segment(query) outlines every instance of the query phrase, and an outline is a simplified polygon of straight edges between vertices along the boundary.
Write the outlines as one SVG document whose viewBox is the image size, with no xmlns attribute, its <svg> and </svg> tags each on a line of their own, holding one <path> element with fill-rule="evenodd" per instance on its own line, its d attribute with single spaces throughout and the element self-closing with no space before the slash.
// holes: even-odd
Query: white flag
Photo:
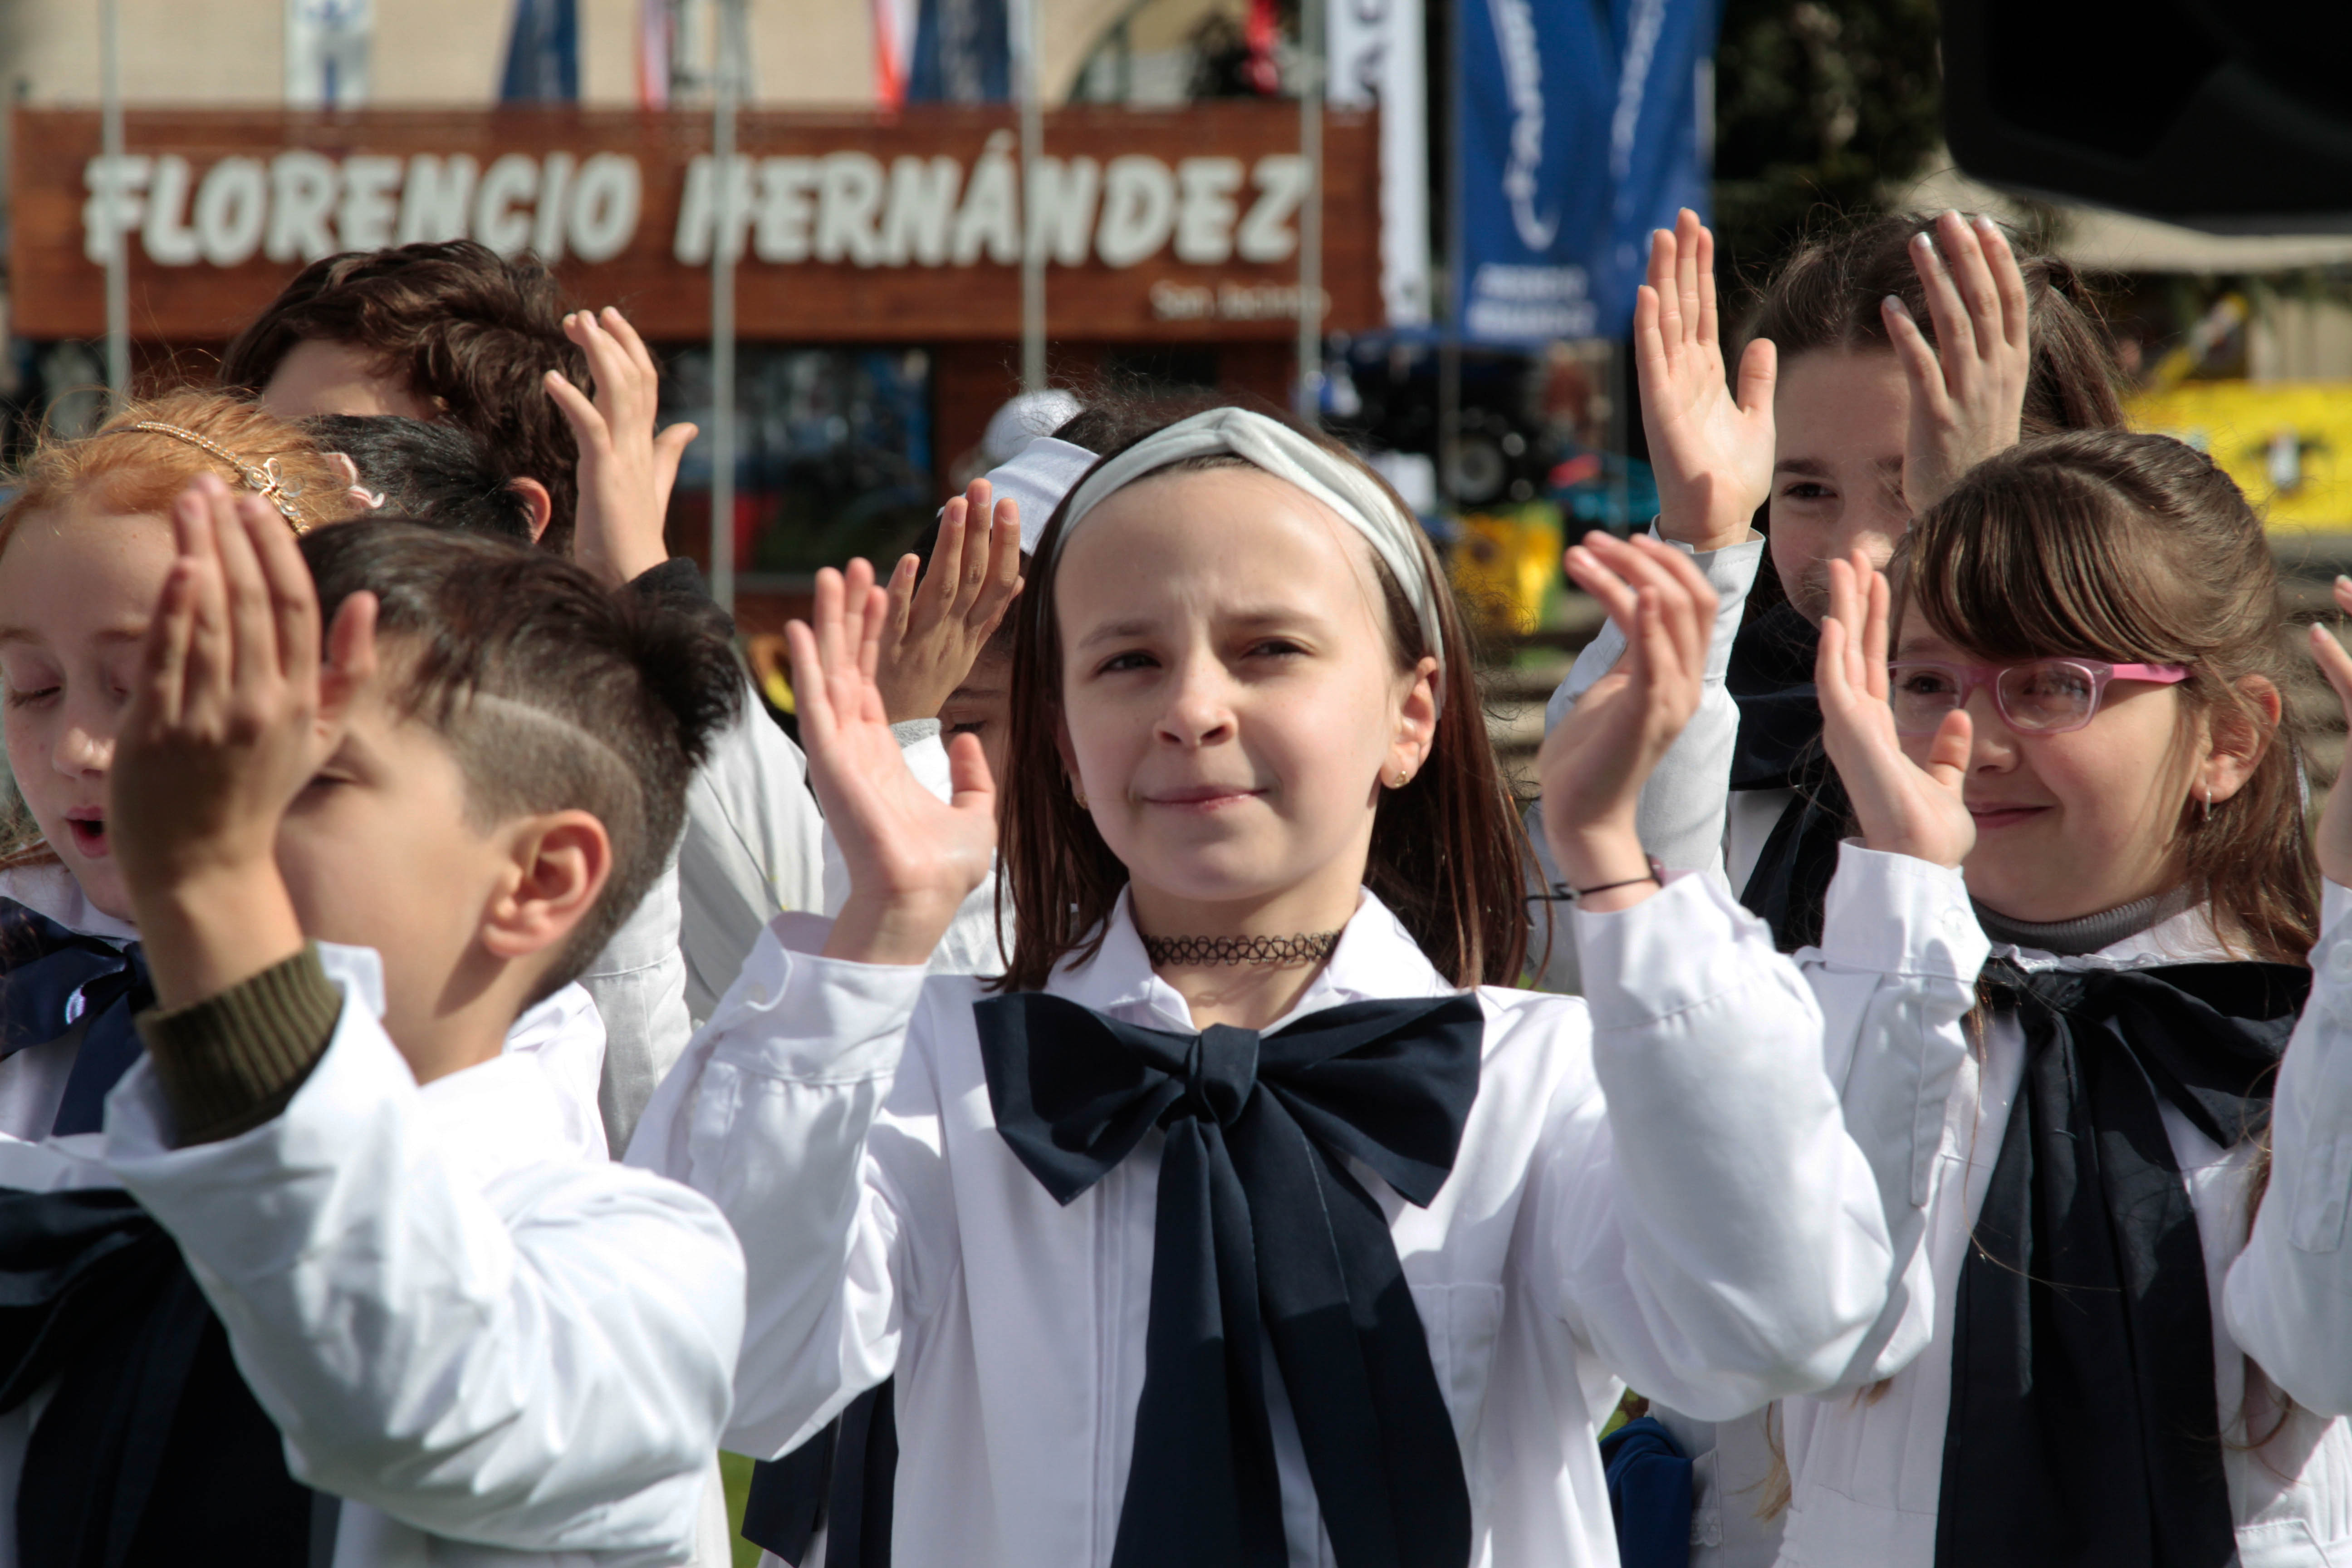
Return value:
<svg viewBox="0 0 2352 1568">
<path fill-rule="evenodd" d="M 285 45 L 284 50 L 286 98 L 289 106 L 317 108 L 350 107 L 366 102 L 370 89 L 370 61 L 374 17 L 374 0 L 286 0 Z"/>
<path fill-rule="evenodd" d="M 1429 194 L 1423 0 L 1328 0 L 1328 102 L 1340 107 L 1381 106 L 1381 216 L 1382 294 L 1391 326 L 1423 326 L 1430 321 Z"/>
</svg>

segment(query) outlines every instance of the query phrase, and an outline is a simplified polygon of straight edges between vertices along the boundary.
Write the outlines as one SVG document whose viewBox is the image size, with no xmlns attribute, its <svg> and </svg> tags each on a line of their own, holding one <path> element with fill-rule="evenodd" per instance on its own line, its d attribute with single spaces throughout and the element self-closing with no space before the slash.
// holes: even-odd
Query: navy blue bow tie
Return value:
<svg viewBox="0 0 2352 1568">
<path fill-rule="evenodd" d="M 1383 1210 L 1347 1169 L 1360 1160 L 1411 1203 L 1426 1206 L 1448 1178 L 1478 1083 L 1485 1014 L 1476 995 L 1341 1005 L 1270 1036 L 1219 1026 L 1193 1037 L 1129 1026 L 1055 995 L 1025 992 L 977 1003 L 974 1013 L 996 1124 L 1013 1153 L 1059 1203 L 1070 1204 L 1120 1163 L 1155 1125 L 1166 1133 L 1160 1174 L 1144 1380 L 1112 1568 L 1174 1568 L 1206 1563 L 1281 1568 L 1288 1562 L 1259 1336 L 1271 1342 L 1336 1560 L 1344 1568 L 1461 1568 L 1471 1549 L 1471 1509 L 1458 1444 Z"/>
<path fill-rule="evenodd" d="M 55 1135 L 95 1131 L 102 1128 L 104 1098 L 144 1050 L 133 1023 L 138 1013 L 154 1005 L 155 999 L 141 947 L 73 931 L 14 900 L 0 898 L 0 1058 L 69 1037 L 79 1040 L 62 1102 L 50 1130 Z"/>
</svg>

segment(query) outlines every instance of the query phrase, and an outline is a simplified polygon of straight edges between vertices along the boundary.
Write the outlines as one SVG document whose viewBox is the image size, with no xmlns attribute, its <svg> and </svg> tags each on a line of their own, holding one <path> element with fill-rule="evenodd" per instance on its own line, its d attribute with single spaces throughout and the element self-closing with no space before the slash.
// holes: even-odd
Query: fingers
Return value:
<svg viewBox="0 0 2352 1568">
<path fill-rule="evenodd" d="M 656 496 L 663 516 L 667 516 L 667 504 L 684 454 L 699 434 L 698 426 L 691 422 L 680 422 L 665 428 L 656 437 L 654 447 Z"/>
<path fill-rule="evenodd" d="M 648 348 L 633 325 L 616 307 L 607 306 L 599 313 L 598 320 L 645 379 L 646 385 L 657 384 L 659 369 Z"/>
<path fill-rule="evenodd" d="M 913 626 L 926 628 L 950 613 L 961 577 L 965 538 L 969 521 L 969 501 L 964 496 L 952 497 L 944 507 L 929 563 L 917 593 Z"/>
<path fill-rule="evenodd" d="M 604 415 L 590 398 L 559 371 L 551 369 L 543 374 L 542 384 L 571 426 L 579 443 L 583 447 L 610 445 L 610 427 Z"/>
<path fill-rule="evenodd" d="M 1647 283 L 1638 287 L 1633 319 L 1633 334 L 1641 395 L 1646 411 L 1654 403 L 1663 402 L 1672 372 L 1662 321 L 1664 306 L 1660 290 Z"/>
<path fill-rule="evenodd" d="M 2315 624 L 2309 630 L 2315 660 L 2345 707 L 2347 715 L 2352 715 L 2352 657 L 2327 626 Z"/>
<path fill-rule="evenodd" d="M 1699 307 L 1697 341 L 1704 346 L 1719 346 L 1719 323 L 1717 292 L 1713 270 L 1715 245 L 1710 229 L 1702 224 L 1697 226 L 1698 251 L 1696 264 Z"/>
<path fill-rule="evenodd" d="M 1990 216 L 1979 214 L 1975 220 L 1977 232 L 1990 266 L 2000 304 L 2002 337 L 2012 353 L 2022 356 L 2030 349 L 2028 296 L 2021 270 L 2002 228 Z"/>
<path fill-rule="evenodd" d="M 1960 361 L 1975 353 L 1975 331 L 1968 320 L 1967 309 L 1937 244 L 1937 234 L 1932 230 L 1924 230 L 1911 238 L 1910 246 L 1912 263 L 1921 280 L 1939 357 L 1939 374 L 1948 387 Z"/>
<path fill-rule="evenodd" d="M 1977 357 L 1990 359 L 2002 345 L 2002 305 L 1993 272 L 1976 231 L 1958 211 L 1948 211 L 1937 218 L 1935 226 L 1936 244 L 1965 304 Z"/>
<path fill-rule="evenodd" d="M 217 500 L 227 512 L 226 486 L 215 476 L 205 475 L 174 502 L 173 524 L 179 567 L 188 575 L 190 627 L 182 686 L 181 721 L 214 724 L 225 710 L 228 687 L 234 670 L 226 590 L 220 570 L 214 503 Z"/>
<path fill-rule="evenodd" d="M 995 808 L 993 783 L 985 760 L 984 749 L 977 736 L 965 731 L 951 738 L 947 748 L 950 768 L 950 806 L 959 811 L 972 811 L 984 814 L 992 821 Z"/>
<path fill-rule="evenodd" d="M 307 707 L 314 697 L 320 664 L 320 619 L 316 588 L 293 534 L 277 511 L 256 498 L 250 508 L 241 510 L 269 605 L 279 673 L 296 686 Z"/>
<path fill-rule="evenodd" d="M 1670 354 L 1680 345 L 1685 335 L 1681 310 L 1681 296 L 1677 276 L 1679 262 L 1679 244 L 1675 231 L 1661 229 L 1654 231 L 1649 277 L 1652 286 L 1657 292 L 1660 307 L 1660 330 Z"/>
<path fill-rule="evenodd" d="M 1924 769 L 1938 786 L 1958 793 L 1964 784 L 1972 744 L 1972 720 L 1964 709 L 1957 709 L 1945 715 L 1930 742 Z"/>
<path fill-rule="evenodd" d="M 1701 340 L 1700 324 L 1701 310 L 1698 275 L 1701 226 L 1696 212 L 1686 207 L 1678 210 L 1675 229 L 1675 280 L 1678 312 L 1685 343 L 1696 343 Z"/>
<path fill-rule="evenodd" d="M 1588 536 L 1587 542 L 1569 548 L 1564 557 L 1564 567 L 1570 579 L 1600 603 L 1605 614 L 1632 644 L 1634 636 L 1637 601 L 1634 590 L 1603 562 L 1598 552 L 1608 535 L 1596 533 Z"/>
<path fill-rule="evenodd" d="M 375 632 L 381 605 L 373 592 L 358 591 L 345 597 L 326 634 L 327 663 L 320 672 L 318 713 L 326 729 L 321 740 L 323 750 L 331 752 L 355 700 L 373 685 L 379 669 Z"/>
<path fill-rule="evenodd" d="M 986 479 L 974 479 L 965 495 L 966 525 L 962 535 L 961 558 L 954 561 L 958 573 L 950 606 L 951 614 L 969 616 L 975 601 L 980 597 L 990 577 L 990 560 L 993 542 L 992 488 Z"/>
<path fill-rule="evenodd" d="M 1866 555 L 1857 550 L 1853 567 L 1858 574 L 1866 574 L 1867 587 L 1864 626 L 1861 647 L 1863 687 L 1874 700 L 1885 700 L 1889 693 L 1887 671 L 1891 590 L 1885 575 L 1870 565 Z"/>
<path fill-rule="evenodd" d="M 596 401 L 617 416 L 651 414 L 641 405 L 644 394 L 652 383 L 650 355 L 641 363 L 633 357 L 595 312 L 575 311 L 564 318 L 564 332 L 586 355 L 597 395 Z M 619 312 L 607 309 L 606 315 L 616 319 Z"/>
<path fill-rule="evenodd" d="M 1882 301 L 1881 311 L 1894 351 L 1904 369 L 1912 396 L 1924 402 L 1933 411 L 1941 416 L 1950 402 L 1943 366 L 1899 296 L 1889 295 Z"/>
<path fill-rule="evenodd" d="M 1771 417 L 1777 378 L 1777 347 L 1770 340 L 1759 338 L 1750 342 L 1743 352 L 1738 367 L 1738 403 L 1744 413 L 1768 419 Z"/>
<path fill-rule="evenodd" d="M 919 557 L 910 552 L 902 556 L 897 563 L 887 583 L 887 595 L 889 605 L 888 626 L 897 637 L 903 639 L 908 629 L 921 562 Z"/>
<path fill-rule="evenodd" d="M 174 728 L 181 722 L 184 700 L 184 679 L 193 633 L 194 582 L 193 568 L 176 560 L 167 574 L 155 614 L 152 618 L 142 653 L 139 693 L 133 704 L 142 722 L 125 724 L 126 731 L 133 733 Z"/>
</svg>

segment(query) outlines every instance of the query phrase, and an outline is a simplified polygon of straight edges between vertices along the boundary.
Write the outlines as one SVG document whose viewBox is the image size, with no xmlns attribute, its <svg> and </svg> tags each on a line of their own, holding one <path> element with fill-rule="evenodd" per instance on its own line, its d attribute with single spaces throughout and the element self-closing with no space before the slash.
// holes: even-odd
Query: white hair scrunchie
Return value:
<svg viewBox="0 0 2352 1568">
<path fill-rule="evenodd" d="M 1055 549 L 1056 556 L 1092 510 L 1118 490 L 1161 468 L 1190 458 L 1218 454 L 1236 455 L 1266 473 L 1297 486 L 1328 507 L 1365 538 L 1404 593 L 1421 626 L 1423 647 L 1439 661 L 1441 677 L 1446 655 L 1438 605 L 1424 565 L 1420 526 L 1363 468 L 1281 422 L 1246 409 L 1228 405 L 1194 416 L 1149 436 L 1096 468 L 1069 498 Z"/>
</svg>

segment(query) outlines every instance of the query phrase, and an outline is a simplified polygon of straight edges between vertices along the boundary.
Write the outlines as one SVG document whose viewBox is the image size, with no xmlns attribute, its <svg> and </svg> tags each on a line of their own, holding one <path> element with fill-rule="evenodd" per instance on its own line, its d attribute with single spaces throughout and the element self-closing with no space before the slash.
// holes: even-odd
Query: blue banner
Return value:
<svg viewBox="0 0 2352 1568">
<path fill-rule="evenodd" d="M 908 102 L 998 102 L 1010 100 L 1010 36 L 1007 0 L 920 0 L 906 94 Z"/>
<path fill-rule="evenodd" d="M 502 102 L 576 101 L 579 98 L 579 41 L 577 0 L 517 0 L 499 96 Z"/>
<path fill-rule="evenodd" d="M 1491 342 L 1625 335 L 1646 257 L 1649 228 L 1669 226 L 1681 205 L 1707 214 L 1707 149 L 1702 129 L 1704 78 L 1718 29 L 1719 0 L 1461 0 L 1457 171 L 1463 255 L 1455 259 L 1457 321 L 1465 336 Z"/>
</svg>

